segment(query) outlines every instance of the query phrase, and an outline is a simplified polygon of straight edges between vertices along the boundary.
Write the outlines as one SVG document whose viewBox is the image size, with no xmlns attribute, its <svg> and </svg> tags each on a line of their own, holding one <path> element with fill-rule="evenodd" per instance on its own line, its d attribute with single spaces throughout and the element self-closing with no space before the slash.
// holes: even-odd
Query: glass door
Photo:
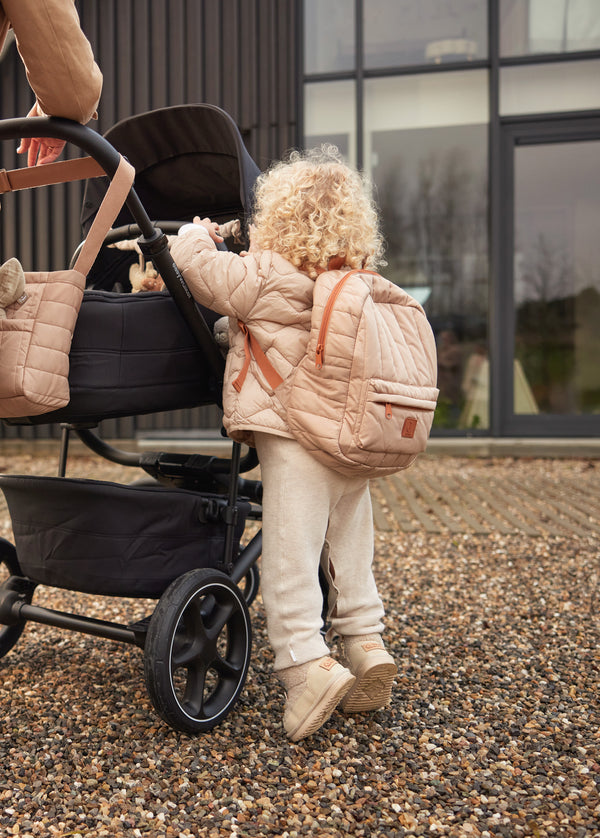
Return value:
<svg viewBox="0 0 600 838">
<path fill-rule="evenodd" d="M 600 120 L 571 120 L 522 122 L 503 126 L 505 172 L 503 208 L 505 232 L 500 283 L 506 288 L 501 307 L 501 326 L 504 336 L 501 364 L 501 431 L 507 435 L 582 436 L 600 434 Z"/>
</svg>

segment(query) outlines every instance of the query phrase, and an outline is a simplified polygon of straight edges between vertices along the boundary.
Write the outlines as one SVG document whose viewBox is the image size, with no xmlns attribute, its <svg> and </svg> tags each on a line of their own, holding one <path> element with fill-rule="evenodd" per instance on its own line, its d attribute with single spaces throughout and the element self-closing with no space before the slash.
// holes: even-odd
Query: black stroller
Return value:
<svg viewBox="0 0 600 838">
<path fill-rule="evenodd" d="M 170 256 L 165 232 L 174 232 L 197 213 L 221 221 L 242 218 L 242 235 L 256 169 L 230 116 L 212 105 L 195 105 L 150 112 L 119 123 L 104 138 L 89 129 L 63 119 L 19 119 L 0 121 L 0 141 L 30 136 L 52 136 L 72 142 L 98 162 L 107 175 L 87 182 L 81 218 L 86 231 L 123 153 L 136 168 L 136 184 L 104 245 L 135 238 L 144 257 L 156 266 L 167 291 L 118 294 L 133 254 L 103 247 L 88 280 L 70 351 L 70 402 L 66 407 L 39 416 L 5 420 L 13 424 L 61 423 L 62 430 L 57 477 L 0 475 L 12 522 L 16 546 L 0 538 L 0 658 L 15 646 L 28 620 L 136 645 L 144 650 L 145 683 L 156 712 L 174 728 L 191 734 L 211 729 L 231 711 L 244 686 L 251 655 L 250 607 L 259 587 L 260 528 L 242 549 L 240 544 L 246 525 L 261 518 L 261 482 L 242 477 L 258 464 L 252 450 L 243 458 L 240 444 L 233 443 L 231 458 L 195 454 L 124 451 L 106 443 L 95 430 L 101 420 L 221 403 L 224 358 L 211 329 L 218 316 L 196 305 Z M 98 595 L 158 600 L 151 615 L 125 625 L 37 606 L 32 601 L 38 584 Z M 112 462 L 144 470 L 142 478 L 123 484 L 65 477 L 69 439 L 74 432 L 90 450 Z"/>
</svg>

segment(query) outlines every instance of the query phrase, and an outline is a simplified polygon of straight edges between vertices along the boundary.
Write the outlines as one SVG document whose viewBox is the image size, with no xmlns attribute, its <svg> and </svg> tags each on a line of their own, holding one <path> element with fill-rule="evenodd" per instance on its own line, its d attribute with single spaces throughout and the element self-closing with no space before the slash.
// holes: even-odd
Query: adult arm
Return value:
<svg viewBox="0 0 600 838">
<path fill-rule="evenodd" d="M 26 69 L 28 81 L 36 97 L 39 113 L 49 116 L 60 116 L 85 124 L 95 115 L 102 88 L 102 75 L 95 61 L 91 47 L 80 26 L 79 18 L 73 0 L 2 0 L 2 5 L 15 34 L 18 49 Z"/>
</svg>

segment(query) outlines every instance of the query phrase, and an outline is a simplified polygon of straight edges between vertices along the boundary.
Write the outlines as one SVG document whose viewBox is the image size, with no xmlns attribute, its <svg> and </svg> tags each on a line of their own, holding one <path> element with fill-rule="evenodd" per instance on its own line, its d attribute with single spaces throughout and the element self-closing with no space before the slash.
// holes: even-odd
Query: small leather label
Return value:
<svg viewBox="0 0 600 838">
<path fill-rule="evenodd" d="M 403 438 L 412 438 L 414 437 L 417 425 L 417 419 L 413 417 L 407 417 L 404 421 L 401 434 Z"/>
<path fill-rule="evenodd" d="M 320 663 L 320 667 L 326 670 L 330 670 L 335 664 L 335 660 L 329 657 L 327 657 Z"/>
<path fill-rule="evenodd" d="M 381 644 L 379 642 L 375 641 L 371 641 L 363 644 L 362 645 L 363 650 L 366 652 L 377 649 L 381 649 L 383 648 Z"/>
</svg>

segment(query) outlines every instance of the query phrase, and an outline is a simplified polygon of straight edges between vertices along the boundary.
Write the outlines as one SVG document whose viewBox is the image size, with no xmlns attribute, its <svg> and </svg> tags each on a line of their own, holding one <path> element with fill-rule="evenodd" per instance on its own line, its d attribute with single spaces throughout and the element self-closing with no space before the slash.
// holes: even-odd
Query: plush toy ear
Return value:
<svg viewBox="0 0 600 838">
<path fill-rule="evenodd" d="M 25 278 L 23 269 L 19 261 L 15 258 L 11 258 L 0 267 L 0 317 L 5 319 L 6 315 L 4 308 L 24 296 L 25 292 Z"/>
<path fill-rule="evenodd" d="M 132 288 L 132 293 L 136 293 L 141 290 L 143 281 L 145 277 L 145 273 L 142 267 L 137 263 L 133 263 L 129 269 L 129 278 Z"/>
</svg>

